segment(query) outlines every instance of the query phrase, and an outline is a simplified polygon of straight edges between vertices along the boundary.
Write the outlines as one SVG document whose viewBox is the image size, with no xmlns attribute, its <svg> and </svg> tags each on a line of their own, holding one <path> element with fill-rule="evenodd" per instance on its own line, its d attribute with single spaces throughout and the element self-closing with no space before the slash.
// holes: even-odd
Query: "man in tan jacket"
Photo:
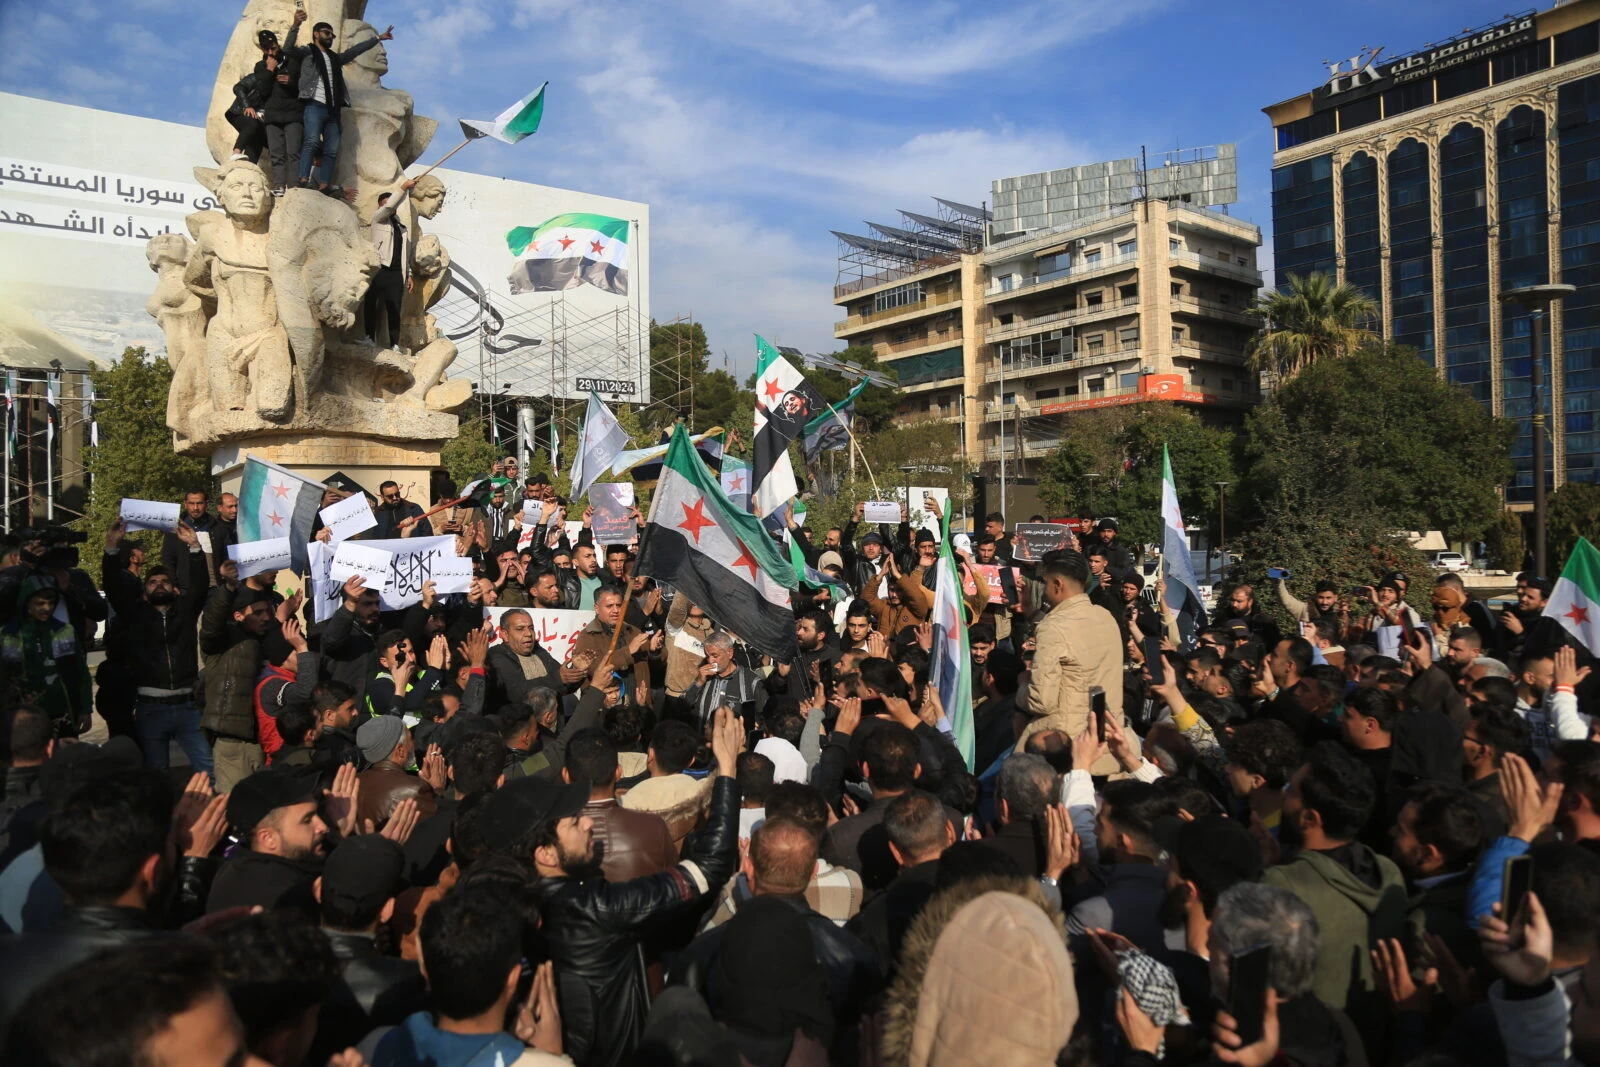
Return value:
<svg viewBox="0 0 1600 1067">
<path fill-rule="evenodd" d="M 1021 752 L 1029 736 L 1053 728 L 1075 738 L 1091 725 L 1090 688 L 1099 685 L 1105 692 L 1108 718 L 1120 724 L 1122 720 L 1123 690 L 1123 649 L 1117 624 L 1111 613 L 1093 603 L 1084 590 L 1088 580 L 1088 563 L 1080 553 L 1064 550 L 1040 565 L 1038 573 L 1050 611 L 1036 628 L 1033 666 L 1019 690 L 1016 709 L 1034 718 L 1019 739 L 1016 750 Z M 1090 769 L 1093 775 L 1107 775 L 1119 770 L 1114 756 L 1103 755 Z"/>
</svg>

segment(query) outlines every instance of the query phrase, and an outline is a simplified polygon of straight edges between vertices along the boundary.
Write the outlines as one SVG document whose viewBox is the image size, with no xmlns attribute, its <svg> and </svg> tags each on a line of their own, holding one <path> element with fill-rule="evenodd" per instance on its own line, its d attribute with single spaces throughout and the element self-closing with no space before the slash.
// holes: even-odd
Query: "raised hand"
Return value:
<svg viewBox="0 0 1600 1067">
<path fill-rule="evenodd" d="M 438 793 L 442 794 L 448 781 L 446 766 L 442 750 L 438 744 L 430 744 L 419 769 L 419 777 Z"/>
<path fill-rule="evenodd" d="M 104 542 L 105 552 L 109 554 L 117 551 L 126 532 L 125 522 L 119 517 L 107 529 Z"/>
<path fill-rule="evenodd" d="M 364 588 L 364 578 L 359 575 L 352 575 L 343 583 L 342 590 L 343 595 L 346 599 L 355 600 L 359 598 Z"/>
<path fill-rule="evenodd" d="M 1072 764 L 1074 770 L 1090 770 L 1099 757 L 1107 751 L 1107 746 L 1097 739 L 1092 717 L 1085 730 L 1071 740 Z"/>
<path fill-rule="evenodd" d="M 1066 807 L 1062 804 L 1052 804 L 1045 811 L 1047 825 L 1045 874 L 1059 881 L 1071 867 L 1078 863 L 1081 853 L 1081 842 L 1073 827 Z"/>
<path fill-rule="evenodd" d="M 1279 1050 L 1278 998 L 1275 990 L 1269 989 L 1266 996 L 1266 1009 L 1263 1017 L 1262 1038 L 1254 1044 L 1244 1046 L 1237 1032 L 1237 1022 L 1229 1013 L 1220 1010 L 1216 1015 L 1212 1027 L 1214 1057 L 1222 1062 L 1250 1067 L 1265 1067 L 1277 1058 Z"/>
<path fill-rule="evenodd" d="M 1531 843 L 1541 835 L 1554 821 L 1559 810 L 1564 787 L 1562 782 L 1552 782 L 1542 789 L 1531 768 L 1522 757 L 1508 752 L 1503 758 L 1498 772 L 1502 794 L 1509 816 L 1509 835 Z"/>
<path fill-rule="evenodd" d="M 280 623 L 280 632 L 287 643 L 297 652 L 308 652 L 309 646 L 303 635 L 301 625 L 297 619 L 290 617 Z"/>
<path fill-rule="evenodd" d="M 931 652 L 933 643 L 933 627 L 931 623 L 926 621 L 917 625 L 915 629 L 916 644 L 925 652 Z"/>
<path fill-rule="evenodd" d="M 382 830 L 381 836 L 403 846 L 408 840 L 420 820 L 420 813 L 415 797 L 408 797 L 398 802 Z"/>
<path fill-rule="evenodd" d="M 724 706 L 717 709 L 715 713 L 712 734 L 712 750 L 717 762 L 719 777 L 735 777 L 737 759 L 744 746 L 744 733 L 742 721 L 734 713 L 732 707 Z"/>
<path fill-rule="evenodd" d="M 858 697 L 846 697 L 839 700 L 839 713 L 835 723 L 834 732 L 837 734 L 852 735 L 859 726 L 862 716 L 862 700 Z"/>
<path fill-rule="evenodd" d="M 867 655 L 872 658 L 889 658 L 889 647 L 887 639 L 884 635 L 876 630 L 871 630 L 868 635 L 866 645 Z"/>
<path fill-rule="evenodd" d="M 536 969 L 533 982 L 527 998 L 520 1007 L 514 1025 L 514 1035 L 526 1045 L 555 1056 L 561 1056 L 563 1052 L 562 1026 L 553 973 L 553 962 L 547 961 Z"/>
<path fill-rule="evenodd" d="M 1557 688 L 1566 687 L 1574 687 L 1586 679 L 1591 671 L 1591 667 L 1585 666 L 1580 669 L 1576 664 L 1576 650 L 1570 646 L 1563 646 L 1556 650 L 1554 657 L 1554 684 Z"/>
<path fill-rule="evenodd" d="M 334 780 L 325 797 L 327 810 L 341 836 L 348 836 L 356 830 L 360 784 L 354 763 L 341 764 L 335 775 Z"/>
<path fill-rule="evenodd" d="M 1396 1010 L 1426 1013 L 1430 1010 L 1432 1002 L 1432 988 L 1438 977 L 1437 968 L 1428 968 L 1419 987 L 1411 975 L 1404 947 L 1398 939 L 1379 939 L 1370 954 L 1379 983 Z"/>
<path fill-rule="evenodd" d="M 427 665 L 432 669 L 441 671 L 447 666 L 449 654 L 448 641 L 444 633 L 438 633 L 431 639 L 426 658 Z"/>
</svg>

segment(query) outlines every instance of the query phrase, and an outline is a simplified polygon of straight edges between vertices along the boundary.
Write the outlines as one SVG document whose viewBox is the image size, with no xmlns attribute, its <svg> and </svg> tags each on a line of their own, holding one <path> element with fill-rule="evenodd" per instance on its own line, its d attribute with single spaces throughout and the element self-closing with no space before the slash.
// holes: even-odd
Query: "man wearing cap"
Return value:
<svg viewBox="0 0 1600 1067">
<path fill-rule="evenodd" d="M 611 1067 L 630 1062 L 649 1011 L 649 994 L 638 951 L 641 928 L 684 904 L 715 894 L 732 874 L 738 857 L 737 832 L 740 795 L 735 778 L 737 757 L 744 741 L 741 722 L 725 710 L 718 711 L 712 732 L 712 748 L 718 766 L 706 829 L 691 839 L 681 862 L 665 871 L 616 884 L 592 873 L 595 857 L 592 820 L 581 814 L 590 796 L 589 782 L 561 783 L 536 777 L 521 779 L 493 793 L 485 804 L 478 828 L 489 849 L 532 857 L 539 877 L 532 887 L 543 916 L 543 934 L 556 970 L 567 1051 L 576 1062 L 596 1067 Z"/>
<path fill-rule="evenodd" d="M 407 769 L 413 761 L 414 748 L 411 736 L 400 716 L 384 714 L 375 717 L 362 724 L 356 731 L 357 743 L 369 768 L 359 774 L 360 790 L 358 817 L 364 824 L 368 820 L 381 828 L 401 801 L 411 797 L 416 800 L 420 818 L 428 818 L 436 811 L 437 795 L 432 787 Z"/>
<path fill-rule="evenodd" d="M 62 592 L 53 581 L 41 574 L 25 578 L 19 586 L 18 612 L 0 631 L 0 670 L 20 684 L 19 688 L 50 716 L 60 734 L 75 737 L 89 728 L 93 708 L 91 680 L 84 648 L 73 625 L 57 621 L 54 614 Z"/>
<path fill-rule="evenodd" d="M 1116 519 L 1107 517 L 1100 520 L 1096 527 L 1096 534 L 1100 544 L 1105 550 L 1109 570 L 1113 576 L 1119 577 L 1133 572 L 1135 563 L 1132 552 L 1118 542 L 1119 525 Z"/>
<path fill-rule="evenodd" d="M 228 793 L 237 781 L 266 766 L 260 743 L 254 709 L 254 687 L 262 666 L 261 639 L 274 620 L 268 595 L 245 584 L 232 591 L 225 583 L 213 589 L 200 619 L 199 644 L 205 671 L 205 706 L 200 723 L 212 742 L 213 771 L 217 792 Z M 299 596 L 279 606 L 280 623 L 291 617 L 299 605 Z"/>
<path fill-rule="evenodd" d="M 403 887 L 404 859 L 400 845 L 380 835 L 366 834 L 346 838 L 329 855 L 313 885 L 322 929 L 338 961 L 339 976 L 319 1011 L 316 1042 L 304 1062 L 319 1064 L 361 1041 L 375 1027 L 399 1025 L 410 1013 L 427 1008 L 427 984 L 415 962 L 381 954 L 374 941 L 379 927 L 393 916 L 396 895 Z"/>
<path fill-rule="evenodd" d="M 207 913 L 248 906 L 299 908 L 312 915 L 315 911 L 314 883 L 322 871 L 324 839 L 329 828 L 318 813 L 318 781 L 316 775 L 296 768 L 277 768 L 253 773 L 236 783 L 227 797 L 227 818 L 240 841 L 240 849 L 219 869 L 206 903 Z"/>
</svg>

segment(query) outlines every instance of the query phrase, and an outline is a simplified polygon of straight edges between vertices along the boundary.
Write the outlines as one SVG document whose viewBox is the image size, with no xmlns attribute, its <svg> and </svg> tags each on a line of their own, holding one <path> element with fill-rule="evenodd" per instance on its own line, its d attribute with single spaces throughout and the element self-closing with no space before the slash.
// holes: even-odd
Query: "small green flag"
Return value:
<svg viewBox="0 0 1600 1067">
<path fill-rule="evenodd" d="M 514 144 L 536 132 L 542 119 L 546 82 L 536 90 L 520 100 L 491 121 L 462 119 L 460 124 L 465 136 L 471 140 L 487 136 L 509 144 Z"/>
</svg>

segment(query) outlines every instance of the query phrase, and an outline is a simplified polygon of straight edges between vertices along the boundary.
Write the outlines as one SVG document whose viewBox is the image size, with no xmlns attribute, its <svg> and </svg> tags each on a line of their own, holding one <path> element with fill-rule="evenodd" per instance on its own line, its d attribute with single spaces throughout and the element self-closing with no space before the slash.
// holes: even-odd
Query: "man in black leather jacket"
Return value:
<svg viewBox="0 0 1600 1067">
<path fill-rule="evenodd" d="M 854 1049 L 853 1024 L 859 1019 L 861 1008 L 875 993 L 881 977 L 875 954 L 864 942 L 809 906 L 804 894 L 816 867 L 820 842 L 808 827 L 793 819 L 778 815 L 765 820 L 753 834 L 748 855 L 740 866 L 754 897 L 781 900 L 804 917 L 813 942 L 815 958 L 821 963 L 828 977 L 828 999 L 836 1020 L 836 1035 L 845 1040 L 845 1048 Z M 671 972 L 671 983 L 688 985 L 714 1002 L 710 980 L 730 924 L 719 925 L 697 937 L 679 957 Z"/>
<path fill-rule="evenodd" d="M 487 802 L 479 829 L 491 849 L 532 857 L 540 879 L 532 887 L 542 915 L 542 928 L 558 981 L 566 1052 L 574 1061 L 594 1067 L 613 1067 L 630 1062 L 650 1009 L 640 932 L 665 914 L 691 902 L 714 898 L 736 867 L 740 793 L 735 778 L 736 761 L 744 736 L 740 721 L 725 711 L 717 715 L 711 743 L 718 767 L 706 828 L 686 842 L 681 862 L 665 871 L 617 884 L 609 883 L 596 870 L 592 821 L 580 813 L 591 792 L 585 780 L 566 785 L 534 776 L 500 788 Z"/>
<path fill-rule="evenodd" d="M 400 1025 L 408 1014 L 427 1008 L 427 985 L 416 963 L 381 954 L 374 942 L 378 928 L 393 916 L 395 894 L 402 888 L 405 860 L 400 845 L 375 833 L 347 837 L 328 857 L 315 887 L 323 930 L 338 961 L 340 975 L 320 1009 L 316 1040 L 305 1062 L 323 1064 L 332 1056 L 356 1044 L 375 1027 Z"/>
<path fill-rule="evenodd" d="M 197 780 L 178 806 L 165 773 L 147 768 L 95 771 L 92 757 L 81 770 L 93 776 L 46 816 L 40 835 L 45 871 L 62 890 L 67 909 L 48 930 L 27 933 L 0 943 L 0 1046 L 13 1018 L 30 993 L 54 975 L 101 950 L 163 934 L 163 917 L 183 921 L 193 900 L 204 895 L 212 861 L 207 858 L 221 836 L 220 798 L 210 801 Z M 153 915 L 151 907 L 166 899 L 165 888 L 174 871 L 170 865 L 169 838 L 175 820 L 179 825 L 178 901 L 173 915 Z"/>
</svg>

